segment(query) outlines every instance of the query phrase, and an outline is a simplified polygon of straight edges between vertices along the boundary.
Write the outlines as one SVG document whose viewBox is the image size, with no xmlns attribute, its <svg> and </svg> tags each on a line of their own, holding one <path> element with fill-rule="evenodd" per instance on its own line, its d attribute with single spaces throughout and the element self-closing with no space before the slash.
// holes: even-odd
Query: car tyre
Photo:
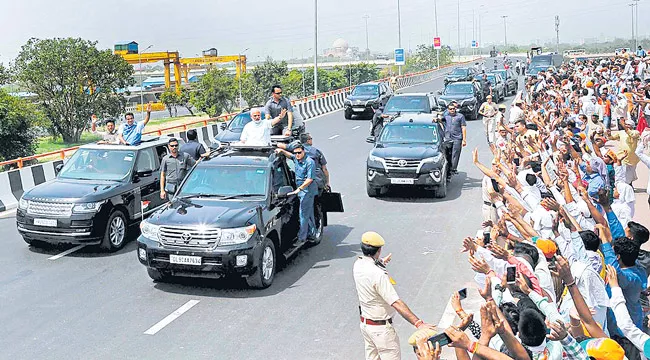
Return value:
<svg viewBox="0 0 650 360">
<path fill-rule="evenodd" d="M 113 210 L 108 219 L 104 235 L 100 247 L 104 250 L 111 251 L 115 251 L 123 247 L 126 242 L 128 226 L 125 215 L 119 210 Z"/>
<path fill-rule="evenodd" d="M 368 182 L 366 185 L 367 191 L 367 195 L 370 197 L 378 197 L 381 193 L 381 188 L 372 186 Z"/>
<path fill-rule="evenodd" d="M 448 170 L 445 168 L 442 175 L 442 180 L 441 184 L 437 186 L 434 190 L 434 194 L 433 194 L 435 198 L 445 198 L 447 195 L 447 183 L 448 185 L 447 172 Z"/>
<path fill-rule="evenodd" d="M 316 232 L 314 238 L 309 240 L 309 245 L 312 246 L 318 245 L 322 241 L 324 229 L 324 214 L 321 205 L 316 201 L 314 205 L 314 216 Z"/>
<path fill-rule="evenodd" d="M 352 119 L 352 115 L 351 111 L 347 110 L 344 111 L 344 116 L 346 120 L 348 120 Z"/>
<path fill-rule="evenodd" d="M 166 282 L 170 280 L 172 276 L 169 272 L 152 268 L 147 268 L 147 272 L 150 278 L 155 282 Z"/>
<path fill-rule="evenodd" d="M 267 238 L 265 238 L 261 247 L 262 249 L 257 268 L 254 273 L 245 278 L 249 287 L 259 289 L 267 288 L 271 285 L 274 279 L 276 269 L 277 259 L 275 253 L 274 243 Z"/>
</svg>

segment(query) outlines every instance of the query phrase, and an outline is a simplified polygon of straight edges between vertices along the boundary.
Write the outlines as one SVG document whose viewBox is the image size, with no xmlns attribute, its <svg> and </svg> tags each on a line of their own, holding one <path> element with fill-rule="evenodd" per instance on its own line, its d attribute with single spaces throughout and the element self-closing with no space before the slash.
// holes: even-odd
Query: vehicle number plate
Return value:
<svg viewBox="0 0 650 360">
<path fill-rule="evenodd" d="M 34 219 L 34 225 L 37 226 L 56 227 L 57 227 L 57 220 L 55 219 Z"/>
<path fill-rule="evenodd" d="M 170 263 L 174 264 L 195 265 L 200 265 L 202 264 L 201 257 L 197 256 L 188 256 L 174 255 L 170 255 Z"/>
<path fill-rule="evenodd" d="M 414 179 L 406 178 L 391 178 L 391 184 L 414 184 Z"/>
<path fill-rule="evenodd" d="M 365 111 L 365 108 L 358 108 L 354 107 L 351 109 L 355 112 L 361 112 Z"/>
</svg>

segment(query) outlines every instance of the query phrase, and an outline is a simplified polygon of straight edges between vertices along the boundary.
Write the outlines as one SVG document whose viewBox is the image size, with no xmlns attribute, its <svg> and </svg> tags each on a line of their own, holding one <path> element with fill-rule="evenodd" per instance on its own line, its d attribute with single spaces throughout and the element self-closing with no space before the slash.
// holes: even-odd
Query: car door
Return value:
<svg viewBox="0 0 650 360">
<path fill-rule="evenodd" d="M 163 203 L 163 201 L 160 197 L 160 163 L 157 152 L 155 151 L 153 147 L 143 149 L 138 152 L 134 172 L 134 181 L 139 188 L 142 202 L 147 205 L 143 210 L 144 215 L 145 215 L 151 212 Z"/>
<path fill-rule="evenodd" d="M 283 252 L 290 248 L 297 238 L 299 227 L 299 200 L 298 196 L 294 195 L 286 198 L 273 198 L 277 218 L 280 222 L 281 249 Z M 274 163 L 272 178 L 272 185 L 274 194 L 276 194 L 282 186 L 290 186 L 295 189 L 295 182 L 292 178 L 287 163 L 294 163 L 290 160 L 286 163 L 283 159 L 279 159 Z"/>
</svg>

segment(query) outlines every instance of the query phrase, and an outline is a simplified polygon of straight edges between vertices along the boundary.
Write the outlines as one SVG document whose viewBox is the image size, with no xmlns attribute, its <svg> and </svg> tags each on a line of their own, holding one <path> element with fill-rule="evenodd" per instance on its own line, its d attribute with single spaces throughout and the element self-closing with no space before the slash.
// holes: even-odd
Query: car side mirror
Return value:
<svg viewBox="0 0 650 360">
<path fill-rule="evenodd" d="M 375 137 L 374 136 L 370 136 L 366 138 L 366 142 L 369 143 L 375 143 L 376 141 Z"/>
<path fill-rule="evenodd" d="M 294 191 L 292 187 L 290 186 L 281 186 L 278 191 L 277 196 L 279 198 L 285 198 L 289 195 L 288 194 Z"/>
<path fill-rule="evenodd" d="M 137 178 L 149 177 L 150 176 L 153 174 L 153 170 L 143 170 L 141 171 L 137 171 L 135 174 Z"/>
<path fill-rule="evenodd" d="M 437 92 L 435 92 L 439 95 L 442 95 L 442 90 L 437 90 Z"/>
<path fill-rule="evenodd" d="M 386 92 L 384 91 L 380 93 L 382 94 L 380 95 L 386 95 Z"/>
<path fill-rule="evenodd" d="M 64 165 L 63 163 L 59 164 L 55 167 L 55 173 L 58 174 L 62 169 Z"/>
<path fill-rule="evenodd" d="M 221 130 L 225 130 L 227 128 L 227 124 L 226 122 L 222 122 L 219 127 Z"/>
</svg>

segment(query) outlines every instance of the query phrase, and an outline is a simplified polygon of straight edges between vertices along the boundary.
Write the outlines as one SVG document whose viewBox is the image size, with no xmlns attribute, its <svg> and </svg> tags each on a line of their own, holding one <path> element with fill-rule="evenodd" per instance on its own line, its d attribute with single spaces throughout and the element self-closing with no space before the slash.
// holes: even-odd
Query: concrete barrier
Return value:
<svg viewBox="0 0 650 360">
<path fill-rule="evenodd" d="M 16 208 L 23 193 L 40 184 L 55 178 L 56 174 L 55 170 L 58 165 L 63 163 L 63 160 L 56 160 L 0 173 L 0 212 Z M 294 103 L 294 105 L 305 120 L 328 113 L 339 110 L 343 108 L 345 99 L 352 88 L 321 94 L 307 100 Z M 397 79 L 396 85 L 397 90 L 429 81 L 438 76 L 446 68 L 439 71 L 433 71 L 411 75 L 406 75 Z M 196 128 L 199 142 L 207 149 L 214 143 L 214 138 L 219 132 L 219 124 L 215 123 Z M 186 131 L 165 134 L 165 136 L 174 137 L 187 140 Z"/>
</svg>

